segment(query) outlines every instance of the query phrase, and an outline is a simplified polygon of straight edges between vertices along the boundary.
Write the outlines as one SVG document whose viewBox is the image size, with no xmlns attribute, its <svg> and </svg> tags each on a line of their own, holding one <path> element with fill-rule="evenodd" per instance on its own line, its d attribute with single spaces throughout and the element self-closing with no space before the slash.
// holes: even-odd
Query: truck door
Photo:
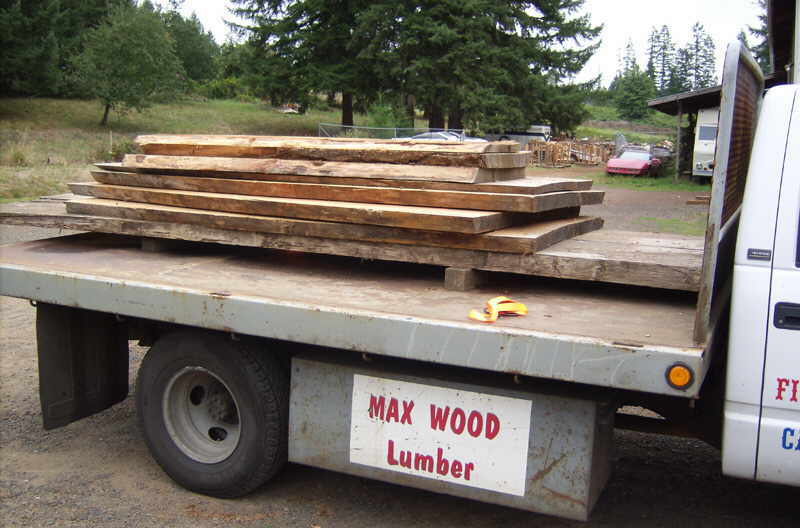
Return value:
<svg viewBox="0 0 800 528">
<path fill-rule="evenodd" d="M 783 160 L 775 160 L 783 167 L 776 176 L 781 178 L 775 235 L 767 326 L 755 477 L 759 480 L 796 485 L 800 484 L 800 107 L 797 86 L 779 88 L 788 96 L 787 107 L 791 113 Z"/>
</svg>

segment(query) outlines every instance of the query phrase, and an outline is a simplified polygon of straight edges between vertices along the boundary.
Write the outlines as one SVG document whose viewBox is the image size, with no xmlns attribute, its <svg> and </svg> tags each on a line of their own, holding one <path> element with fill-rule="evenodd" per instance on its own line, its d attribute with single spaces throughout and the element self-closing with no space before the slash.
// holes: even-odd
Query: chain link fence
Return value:
<svg viewBox="0 0 800 528">
<path fill-rule="evenodd" d="M 465 130 L 461 129 L 411 128 L 395 127 L 394 128 L 384 127 L 348 126 L 338 124 L 324 123 L 318 123 L 318 137 L 340 137 L 386 139 L 403 138 L 411 138 L 423 134 L 430 137 L 421 137 L 417 139 L 443 139 L 446 135 L 447 139 L 454 140 L 463 139 Z"/>
</svg>

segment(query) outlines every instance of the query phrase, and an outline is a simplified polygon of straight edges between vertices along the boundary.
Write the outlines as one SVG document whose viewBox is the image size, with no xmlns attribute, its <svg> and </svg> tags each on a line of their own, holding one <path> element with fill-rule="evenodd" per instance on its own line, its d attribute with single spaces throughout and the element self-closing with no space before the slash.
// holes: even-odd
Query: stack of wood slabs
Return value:
<svg viewBox="0 0 800 528">
<path fill-rule="evenodd" d="M 591 180 L 523 177 L 529 154 L 515 142 L 452 143 L 420 141 L 237 136 L 141 136 L 137 139 L 143 154 L 127 155 L 121 164 L 98 164 L 99 170 L 92 171 L 94 182 L 70 184 L 71 190 L 80 197 L 67 202 L 67 213 L 202 226 L 221 229 L 348 241 L 525 254 L 535 252 L 560 241 L 602 227 L 602 219 L 579 216 L 580 206 L 601 203 L 604 193 L 590 190 Z M 307 251 L 337 253 L 330 245 L 309 241 Z M 528 274 L 536 270 L 517 270 Z"/>
</svg>

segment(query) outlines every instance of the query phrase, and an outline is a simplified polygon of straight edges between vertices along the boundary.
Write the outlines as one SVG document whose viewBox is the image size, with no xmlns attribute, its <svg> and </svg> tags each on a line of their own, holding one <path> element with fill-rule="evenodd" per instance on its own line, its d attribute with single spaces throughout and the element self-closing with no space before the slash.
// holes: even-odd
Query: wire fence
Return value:
<svg viewBox="0 0 800 528">
<path fill-rule="evenodd" d="M 411 127 L 384 127 L 350 126 L 327 123 L 318 123 L 318 137 L 341 137 L 387 139 L 404 138 L 427 139 L 438 139 L 463 140 L 464 134 L 464 129 L 446 129 Z"/>
</svg>

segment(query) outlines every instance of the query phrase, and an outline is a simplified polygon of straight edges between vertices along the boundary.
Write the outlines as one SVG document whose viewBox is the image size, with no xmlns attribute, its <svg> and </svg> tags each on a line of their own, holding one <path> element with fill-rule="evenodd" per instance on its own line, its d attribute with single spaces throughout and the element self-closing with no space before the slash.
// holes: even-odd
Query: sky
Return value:
<svg viewBox="0 0 800 528">
<path fill-rule="evenodd" d="M 719 78 L 727 44 L 735 40 L 740 30 L 746 30 L 748 25 L 758 26 L 759 9 L 756 0 L 586 0 L 582 11 L 589 14 L 594 25 L 603 24 L 600 48 L 576 77 L 576 81 L 586 81 L 600 75 L 605 86 L 609 84 L 617 70 L 618 60 L 629 38 L 632 40 L 640 65 L 645 66 L 647 39 L 652 27 L 669 26 L 674 43 L 678 46 L 683 46 L 689 38 L 691 26 L 699 20 L 715 41 L 717 57 L 716 64 Z M 185 16 L 195 12 L 207 31 L 211 31 L 219 44 L 228 40 L 228 29 L 223 20 L 233 18 L 226 12 L 227 0 L 184 0 L 182 10 Z M 154 3 L 166 5 L 168 0 L 158 0 Z"/>
</svg>

